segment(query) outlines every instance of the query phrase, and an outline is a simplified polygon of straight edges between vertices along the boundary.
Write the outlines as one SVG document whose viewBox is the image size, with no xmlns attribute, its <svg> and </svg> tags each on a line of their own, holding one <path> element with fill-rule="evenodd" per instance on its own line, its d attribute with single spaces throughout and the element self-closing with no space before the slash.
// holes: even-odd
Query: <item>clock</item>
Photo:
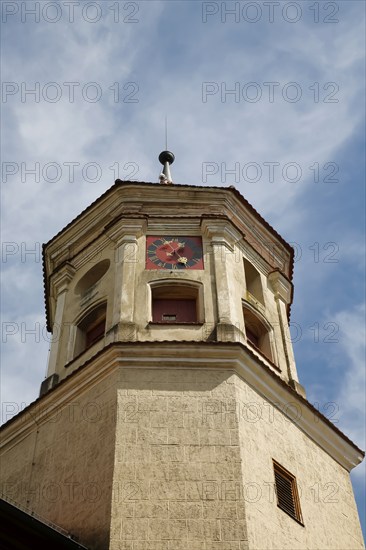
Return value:
<svg viewBox="0 0 366 550">
<path fill-rule="evenodd" d="M 187 269 L 204 269 L 203 256 L 202 241 L 201 237 L 167 236 L 147 236 L 146 249 L 146 269 L 182 270 Z"/>
</svg>

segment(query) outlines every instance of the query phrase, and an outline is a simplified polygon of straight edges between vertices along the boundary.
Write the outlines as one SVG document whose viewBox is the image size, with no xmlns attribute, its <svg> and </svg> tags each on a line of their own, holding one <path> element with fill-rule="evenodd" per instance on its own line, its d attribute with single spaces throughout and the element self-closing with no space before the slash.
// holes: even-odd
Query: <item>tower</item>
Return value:
<svg viewBox="0 0 366 550">
<path fill-rule="evenodd" d="M 266 548 L 286 549 L 364 548 L 349 473 L 362 459 L 364 453 L 308 402 L 298 379 L 288 326 L 292 297 L 293 250 L 235 189 L 172 184 L 169 166 L 175 157 L 166 151 L 159 156 L 164 167 L 159 184 L 118 181 L 43 247 L 46 318 L 53 337 L 46 380 L 41 385 L 40 398 L 2 428 L 3 482 L 5 496 L 73 534 L 82 545 L 95 550 L 235 550 Z"/>
</svg>

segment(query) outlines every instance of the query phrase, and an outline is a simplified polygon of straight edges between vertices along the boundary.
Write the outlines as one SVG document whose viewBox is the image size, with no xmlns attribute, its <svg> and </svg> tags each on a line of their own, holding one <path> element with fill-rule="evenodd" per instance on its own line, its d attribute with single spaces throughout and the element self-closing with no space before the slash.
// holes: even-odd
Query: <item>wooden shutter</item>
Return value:
<svg viewBox="0 0 366 550">
<path fill-rule="evenodd" d="M 289 515 L 302 524 L 303 524 L 297 487 L 296 478 L 289 472 L 279 464 L 273 460 L 274 468 L 275 483 L 277 498 L 277 503 L 280 508 Z"/>
<path fill-rule="evenodd" d="M 158 298 L 159 299 L 153 299 L 152 308 L 152 316 L 153 322 L 174 323 L 193 323 L 197 322 L 196 300 L 192 299 Z"/>
</svg>

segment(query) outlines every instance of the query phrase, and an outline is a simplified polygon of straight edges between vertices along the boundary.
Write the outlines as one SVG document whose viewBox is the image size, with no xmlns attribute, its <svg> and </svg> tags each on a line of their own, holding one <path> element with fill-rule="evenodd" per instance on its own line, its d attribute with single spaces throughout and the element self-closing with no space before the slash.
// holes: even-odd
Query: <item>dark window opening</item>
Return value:
<svg viewBox="0 0 366 550">
<path fill-rule="evenodd" d="M 105 318 L 101 320 L 97 322 L 98 323 L 87 328 L 86 333 L 86 348 L 88 348 L 104 336 L 105 330 Z"/>
<path fill-rule="evenodd" d="M 254 298 L 254 302 L 258 301 L 262 305 L 264 306 L 264 301 L 263 292 L 260 274 L 257 270 L 248 260 L 244 258 L 244 270 L 246 283 L 247 293 L 249 294 L 248 298 Z"/>
<path fill-rule="evenodd" d="M 268 359 L 272 362 L 273 358 L 270 340 L 269 330 L 256 314 L 252 310 L 247 307 L 243 307 L 243 312 L 245 329 L 247 341 L 252 345 L 259 351 Z"/>
<path fill-rule="evenodd" d="M 246 327 L 246 331 L 247 339 L 254 345 L 259 349 L 259 337 L 251 331 L 249 327 Z"/>
<path fill-rule="evenodd" d="M 76 356 L 92 346 L 104 337 L 106 325 L 106 304 L 102 304 L 93 310 L 78 324 L 75 345 L 74 356 Z"/>
</svg>

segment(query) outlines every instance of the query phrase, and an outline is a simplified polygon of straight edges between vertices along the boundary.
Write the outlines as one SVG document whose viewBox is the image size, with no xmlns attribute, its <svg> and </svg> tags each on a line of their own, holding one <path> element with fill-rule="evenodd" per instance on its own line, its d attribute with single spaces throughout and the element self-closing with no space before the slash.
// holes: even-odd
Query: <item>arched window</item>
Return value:
<svg viewBox="0 0 366 550">
<path fill-rule="evenodd" d="M 202 285 L 196 283 L 184 281 L 172 281 L 162 281 L 151 283 L 151 320 L 153 323 L 174 324 L 186 324 L 199 323 L 203 322 L 202 289 Z"/>
<path fill-rule="evenodd" d="M 255 303 L 258 301 L 260 306 L 264 306 L 264 301 L 262 285 L 261 278 L 259 273 L 255 267 L 244 257 L 244 270 L 246 283 L 247 295 L 247 299 L 257 305 L 259 305 Z"/>
<path fill-rule="evenodd" d="M 244 304 L 243 309 L 244 322 L 247 341 L 273 363 L 273 356 L 270 338 L 270 331 L 271 329 L 267 322 L 256 312 L 248 305 Z"/>
<path fill-rule="evenodd" d="M 91 310 L 77 325 L 77 329 L 74 355 L 76 356 L 92 346 L 98 341 L 103 338 L 105 334 L 106 316 L 106 303 L 103 303 Z"/>
</svg>

